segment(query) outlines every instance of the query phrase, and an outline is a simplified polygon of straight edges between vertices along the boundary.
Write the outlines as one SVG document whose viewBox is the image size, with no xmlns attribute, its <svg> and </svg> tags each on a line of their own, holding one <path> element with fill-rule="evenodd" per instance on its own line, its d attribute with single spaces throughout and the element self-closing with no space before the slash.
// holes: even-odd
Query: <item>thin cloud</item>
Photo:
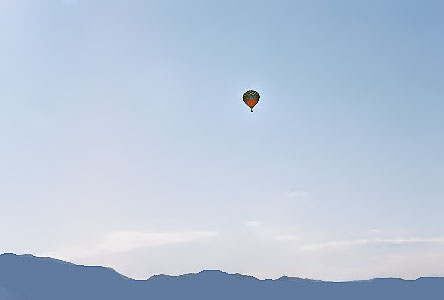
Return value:
<svg viewBox="0 0 444 300">
<path fill-rule="evenodd" d="M 316 207 L 317 205 L 312 196 L 312 194 L 306 191 L 291 191 L 284 194 L 284 198 L 290 203 L 293 203 L 299 205 L 301 209 L 302 208 L 312 209 Z"/>
<path fill-rule="evenodd" d="M 218 235 L 218 233 L 213 231 L 202 231 L 180 232 L 167 232 L 155 233 L 132 231 L 118 231 L 108 234 L 106 237 L 98 246 L 98 250 L 112 252 L 124 252 L 140 248 L 152 247 L 175 244 L 195 242 L 212 238 Z"/>
<path fill-rule="evenodd" d="M 247 221 L 243 223 L 246 227 L 251 228 L 251 233 L 257 238 L 262 240 L 283 241 L 296 241 L 300 240 L 300 236 L 291 233 L 287 233 L 275 228 L 264 225 L 259 221 Z"/>
<path fill-rule="evenodd" d="M 296 241 L 300 240 L 300 236 L 294 235 L 278 235 L 274 237 L 275 240 L 282 241 Z"/>
<path fill-rule="evenodd" d="M 257 227 L 261 226 L 261 222 L 259 221 L 245 221 L 244 224 L 245 226 L 250 227 Z"/>
<path fill-rule="evenodd" d="M 431 243 L 444 244 L 444 237 L 430 238 L 407 237 L 409 238 L 381 238 L 363 239 L 359 239 L 344 241 L 332 241 L 314 244 L 310 244 L 301 246 L 301 250 L 313 251 L 326 249 L 337 248 L 346 248 L 365 245 L 372 244 L 410 244 L 427 243 Z"/>
<path fill-rule="evenodd" d="M 154 232 L 132 231 L 117 231 L 109 233 L 95 245 L 73 245 L 72 247 L 59 249 L 55 251 L 51 251 L 40 253 L 37 255 L 54 257 L 62 259 L 76 259 L 89 257 L 106 252 L 111 253 L 121 253 L 142 248 L 155 247 L 178 244 L 197 242 L 207 240 L 217 236 L 219 232 L 211 231 L 195 231 L 173 232 Z"/>
</svg>

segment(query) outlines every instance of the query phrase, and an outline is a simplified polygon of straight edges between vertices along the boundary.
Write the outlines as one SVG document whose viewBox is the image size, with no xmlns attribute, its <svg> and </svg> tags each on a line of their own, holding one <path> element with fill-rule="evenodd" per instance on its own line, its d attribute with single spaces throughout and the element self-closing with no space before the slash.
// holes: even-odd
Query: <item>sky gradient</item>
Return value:
<svg viewBox="0 0 444 300">
<path fill-rule="evenodd" d="M 283 275 L 332 280 L 348 280 L 390 276 L 408 278 L 444 275 L 444 45 L 444 3 L 440 1 L 108 1 L 64 0 L 30 1 L 2 0 L 0 10 L 0 252 L 28 253 L 58 258 L 81 264 L 109 266 L 129 277 L 141 279 L 158 273 L 180 274 L 212 269 L 249 274 L 262 278 L 276 278 Z M 243 91 L 256 89 L 262 97 L 252 114 L 242 100 Z"/>
</svg>

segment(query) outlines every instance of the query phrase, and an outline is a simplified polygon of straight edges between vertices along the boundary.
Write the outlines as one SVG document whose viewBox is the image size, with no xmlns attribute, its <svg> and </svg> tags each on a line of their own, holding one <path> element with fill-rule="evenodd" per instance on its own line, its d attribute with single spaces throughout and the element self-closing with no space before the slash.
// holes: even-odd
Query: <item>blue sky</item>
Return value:
<svg viewBox="0 0 444 300">
<path fill-rule="evenodd" d="M 130 277 L 143 278 L 159 273 L 178 274 L 213 269 L 252 274 L 264 279 L 285 275 L 334 280 L 364 279 L 379 276 L 415 277 L 443 275 L 444 263 L 444 84 L 444 41 L 442 37 L 444 5 L 441 1 L 193 1 L 5 1 L 0 2 L 0 252 L 28 253 L 65 259 L 77 263 L 109 266 Z M 242 93 L 249 89 L 256 89 L 262 96 L 253 114 L 242 101 Z"/>
</svg>

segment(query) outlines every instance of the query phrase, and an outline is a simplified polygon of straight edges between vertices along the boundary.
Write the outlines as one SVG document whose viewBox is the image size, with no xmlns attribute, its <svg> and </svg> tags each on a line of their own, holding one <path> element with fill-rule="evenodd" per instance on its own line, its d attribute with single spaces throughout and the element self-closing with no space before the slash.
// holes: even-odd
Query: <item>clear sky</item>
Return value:
<svg viewBox="0 0 444 300">
<path fill-rule="evenodd" d="M 28 253 L 68 260 L 74 263 L 109 266 L 130 277 L 141 279 L 158 273 L 179 274 L 211 269 L 250 274 L 262 278 L 275 278 L 284 275 L 333 280 L 346 280 L 393 276 L 407 278 L 444 275 L 444 1 L 363 1 L 196 1 L 1 0 L 0 13 L 0 252 Z M 252 88 L 262 94 L 253 114 L 242 101 L 242 93 Z"/>
</svg>

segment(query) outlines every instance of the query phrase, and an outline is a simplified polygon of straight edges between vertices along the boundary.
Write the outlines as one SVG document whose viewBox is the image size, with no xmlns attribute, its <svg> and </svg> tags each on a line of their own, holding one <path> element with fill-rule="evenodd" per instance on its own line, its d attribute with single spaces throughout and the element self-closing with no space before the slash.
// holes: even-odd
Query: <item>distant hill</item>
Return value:
<svg viewBox="0 0 444 300">
<path fill-rule="evenodd" d="M 93 300 L 184 299 L 203 300 L 212 299 L 253 299 L 300 299 L 304 300 L 325 299 L 355 300 L 378 299 L 416 299 L 426 300 L 437 299 L 444 300 L 444 278 L 421 278 L 411 281 L 393 278 L 346 282 L 328 282 L 288 277 L 284 276 L 276 280 L 260 280 L 254 277 L 240 274 L 230 274 L 217 270 L 205 271 L 177 276 L 161 275 L 155 275 L 146 280 L 136 280 L 128 278 L 109 268 L 102 267 L 82 266 L 50 258 L 40 258 L 29 255 L 1 254 L 0 259 L 0 300 Z"/>
</svg>

